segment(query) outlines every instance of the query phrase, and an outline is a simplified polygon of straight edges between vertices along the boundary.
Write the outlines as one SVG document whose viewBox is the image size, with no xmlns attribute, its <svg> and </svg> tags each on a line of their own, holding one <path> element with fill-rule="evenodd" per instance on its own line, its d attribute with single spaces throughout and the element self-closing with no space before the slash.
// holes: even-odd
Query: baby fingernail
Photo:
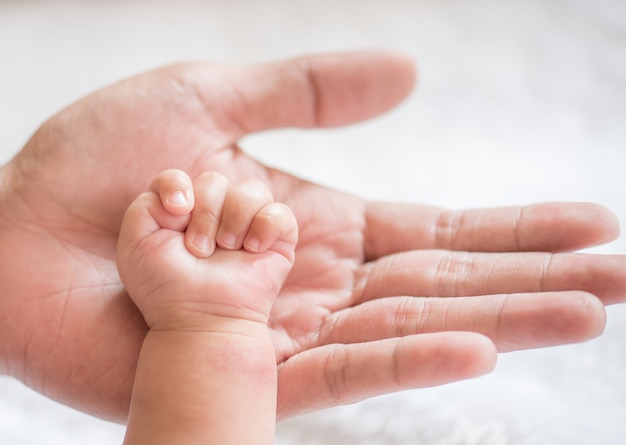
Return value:
<svg viewBox="0 0 626 445">
<path fill-rule="evenodd" d="M 226 249 L 234 249 L 236 246 L 236 238 L 234 235 L 226 233 L 222 233 L 219 237 L 219 245 Z"/>
<path fill-rule="evenodd" d="M 210 238 L 205 235 L 199 234 L 192 237 L 191 243 L 195 249 L 203 254 L 207 255 L 212 253 L 211 242 Z"/>
<path fill-rule="evenodd" d="M 245 241 L 246 249 L 250 251 L 255 252 L 259 250 L 260 243 L 258 238 L 251 238 Z"/>
<path fill-rule="evenodd" d="M 176 191 L 176 192 L 170 194 L 168 201 L 171 204 L 175 206 L 182 206 L 187 205 L 188 201 L 187 197 L 184 192 L 180 191 Z"/>
</svg>

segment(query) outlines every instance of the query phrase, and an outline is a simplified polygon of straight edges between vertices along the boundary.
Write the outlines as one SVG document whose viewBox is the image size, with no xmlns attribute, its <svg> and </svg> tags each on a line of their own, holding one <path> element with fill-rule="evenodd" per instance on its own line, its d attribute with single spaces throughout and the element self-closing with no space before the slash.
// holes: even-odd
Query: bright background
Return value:
<svg viewBox="0 0 626 445">
<path fill-rule="evenodd" d="M 318 182 L 374 199 L 405 200 L 455 208 L 482 207 L 556 200 L 597 202 L 608 206 L 626 223 L 626 2 L 619 0 L 527 0 L 518 2 L 497 0 L 324 0 L 310 1 L 286 0 L 68 1 L 0 0 L 0 162 L 7 162 L 46 118 L 86 93 L 121 78 L 168 63 L 195 58 L 242 65 L 314 52 L 363 48 L 390 48 L 405 51 L 420 61 L 419 89 L 406 103 L 382 118 L 344 129 L 309 132 L 292 130 L 266 133 L 245 139 L 242 146 L 258 158 Z M 293 419 L 279 425 L 277 445 L 367 444 L 484 445 L 534 445 L 623 444 L 626 436 L 626 306 L 610 308 L 606 335 L 585 344 L 501 355 L 497 371 L 479 379 L 426 390 L 402 392 Z M 0 445 L 121 444 L 123 428 L 75 412 L 41 397 L 11 379 L 0 377 Z M 623 239 L 593 251 L 604 253 L 626 253 Z"/>
</svg>

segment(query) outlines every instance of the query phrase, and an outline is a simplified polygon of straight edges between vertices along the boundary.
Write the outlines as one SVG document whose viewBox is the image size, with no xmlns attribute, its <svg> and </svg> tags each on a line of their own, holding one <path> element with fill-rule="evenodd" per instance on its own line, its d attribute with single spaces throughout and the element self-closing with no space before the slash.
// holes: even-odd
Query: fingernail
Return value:
<svg viewBox="0 0 626 445">
<path fill-rule="evenodd" d="M 236 245 L 236 238 L 234 235 L 227 233 L 223 233 L 219 235 L 219 242 L 220 246 L 226 249 L 234 249 Z"/>
<path fill-rule="evenodd" d="M 176 192 L 170 194 L 168 201 L 171 204 L 178 207 L 181 206 L 185 206 L 188 202 L 187 196 L 186 196 L 184 192 L 180 191 L 176 191 Z"/>
<path fill-rule="evenodd" d="M 253 237 L 247 240 L 246 241 L 246 249 L 253 252 L 257 252 L 259 249 L 260 243 L 258 238 Z"/>
<path fill-rule="evenodd" d="M 211 241 L 209 237 L 201 234 L 197 234 L 192 238 L 191 243 L 196 250 L 204 255 L 208 255 L 212 253 Z"/>
</svg>

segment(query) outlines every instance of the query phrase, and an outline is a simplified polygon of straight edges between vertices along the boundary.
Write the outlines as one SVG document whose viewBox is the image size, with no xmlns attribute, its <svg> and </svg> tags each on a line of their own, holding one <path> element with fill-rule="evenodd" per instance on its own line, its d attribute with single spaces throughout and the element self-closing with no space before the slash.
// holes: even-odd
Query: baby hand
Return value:
<svg viewBox="0 0 626 445">
<path fill-rule="evenodd" d="M 130 296 L 142 313 L 148 325 L 154 329 L 199 329 L 210 317 L 224 317 L 266 323 L 273 303 L 293 263 L 298 230 L 295 217 L 287 206 L 275 202 L 268 188 L 259 181 L 248 181 L 233 186 L 222 174 L 207 172 L 193 181 L 183 171 L 167 170 L 158 175 L 148 192 L 141 194 L 128 208 L 123 221 L 118 243 L 117 258 L 119 273 Z"/>
</svg>

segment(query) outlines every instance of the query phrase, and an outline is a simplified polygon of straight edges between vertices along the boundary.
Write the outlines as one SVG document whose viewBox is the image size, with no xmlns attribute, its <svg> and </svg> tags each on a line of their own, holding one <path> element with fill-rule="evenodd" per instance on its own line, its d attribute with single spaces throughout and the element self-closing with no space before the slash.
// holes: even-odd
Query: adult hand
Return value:
<svg viewBox="0 0 626 445">
<path fill-rule="evenodd" d="M 582 341 L 600 333 L 604 325 L 604 303 L 621 301 L 626 289 L 625 258 L 561 253 L 611 240 L 618 232 L 615 217 L 601 207 L 585 204 L 546 204 L 527 207 L 455 212 L 414 205 L 373 203 L 311 184 L 257 163 L 237 148 L 236 143 L 245 134 L 276 127 L 328 127 L 347 124 L 379 114 L 400 102 L 414 86 L 414 66 L 407 58 L 387 53 L 355 53 L 304 58 L 276 64 L 236 68 L 196 63 L 175 65 L 132 78 L 95 93 L 64 110 L 44 124 L 11 163 L 0 171 L 0 367 L 35 389 L 65 403 L 108 419 L 125 420 L 138 352 L 147 328 L 124 291 L 115 268 L 115 249 L 123 211 L 159 171 L 172 167 L 184 170 L 194 177 L 207 170 L 219 171 L 236 182 L 253 176 L 268 184 L 277 200 L 290 205 L 299 222 L 300 236 L 295 265 L 270 316 L 279 370 L 279 418 L 400 389 L 431 385 L 474 376 L 492 369 L 494 358 L 493 341 L 501 351 Z"/>
</svg>

